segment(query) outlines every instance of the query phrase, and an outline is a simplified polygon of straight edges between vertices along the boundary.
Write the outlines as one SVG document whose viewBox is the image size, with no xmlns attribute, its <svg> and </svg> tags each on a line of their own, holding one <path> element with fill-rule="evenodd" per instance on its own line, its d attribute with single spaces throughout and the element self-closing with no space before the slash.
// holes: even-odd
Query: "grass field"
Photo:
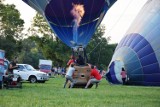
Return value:
<svg viewBox="0 0 160 107">
<path fill-rule="evenodd" d="M 133 86 L 111 85 L 110 86 L 104 78 L 97 89 L 96 90 L 94 86 L 90 89 L 63 89 L 64 78 L 60 77 L 56 77 L 58 78 L 50 78 L 50 80 L 43 84 L 44 83 L 29 84 L 31 83 L 23 83 L 23 88 L 21 89 L 11 89 L 5 90 L 7 89 L 0 90 L 0 107 L 160 107 L 160 87 L 153 87 Z"/>
</svg>

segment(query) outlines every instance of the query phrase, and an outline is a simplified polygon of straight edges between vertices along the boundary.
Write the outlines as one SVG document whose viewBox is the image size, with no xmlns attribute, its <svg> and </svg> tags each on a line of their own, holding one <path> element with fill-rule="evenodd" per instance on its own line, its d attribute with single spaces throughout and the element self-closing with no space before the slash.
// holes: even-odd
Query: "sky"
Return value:
<svg viewBox="0 0 160 107">
<path fill-rule="evenodd" d="M 121 39 L 122 39 L 126 32 L 129 27 L 140 10 L 146 2 L 148 0 L 117 0 L 117 1 L 108 11 L 103 20 L 101 24 L 105 25 L 106 29 L 105 32 L 104 37 L 111 37 L 111 39 L 109 43 L 119 43 Z M 31 25 L 32 20 L 36 13 L 36 11 L 30 7 L 21 0 L 6 0 L 6 3 L 11 4 L 15 4 L 17 9 L 19 10 L 21 14 L 21 18 L 25 21 L 25 26 L 24 24 L 25 29 L 28 29 Z"/>
</svg>

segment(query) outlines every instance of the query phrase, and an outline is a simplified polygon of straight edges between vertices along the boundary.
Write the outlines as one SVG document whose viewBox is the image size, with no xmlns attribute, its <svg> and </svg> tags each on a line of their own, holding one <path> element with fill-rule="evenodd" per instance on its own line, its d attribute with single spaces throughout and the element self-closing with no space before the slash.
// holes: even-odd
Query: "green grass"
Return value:
<svg viewBox="0 0 160 107">
<path fill-rule="evenodd" d="M 43 84 L 44 83 L 29 84 L 31 83 L 23 83 L 23 88 L 21 89 L 11 89 L 5 90 L 7 89 L 0 90 L 0 107 L 160 107 L 160 87 L 153 87 L 133 86 L 111 85 L 110 86 L 104 78 L 97 89 L 96 90 L 94 85 L 91 89 L 63 89 L 64 78 L 58 77 L 56 78 L 50 78 L 50 80 Z"/>
</svg>

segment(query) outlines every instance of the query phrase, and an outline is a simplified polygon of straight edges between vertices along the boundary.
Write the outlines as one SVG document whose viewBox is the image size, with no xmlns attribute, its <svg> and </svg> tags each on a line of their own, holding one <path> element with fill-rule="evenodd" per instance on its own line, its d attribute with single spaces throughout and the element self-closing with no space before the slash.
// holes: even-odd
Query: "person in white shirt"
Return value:
<svg viewBox="0 0 160 107">
<path fill-rule="evenodd" d="M 66 80 L 64 84 L 64 88 L 65 88 L 67 83 L 69 82 L 67 81 L 71 81 L 71 86 L 70 87 L 71 89 L 74 85 L 74 81 L 72 76 L 75 71 L 74 64 L 71 64 L 71 65 L 68 70 L 65 76 L 66 78 Z"/>
</svg>

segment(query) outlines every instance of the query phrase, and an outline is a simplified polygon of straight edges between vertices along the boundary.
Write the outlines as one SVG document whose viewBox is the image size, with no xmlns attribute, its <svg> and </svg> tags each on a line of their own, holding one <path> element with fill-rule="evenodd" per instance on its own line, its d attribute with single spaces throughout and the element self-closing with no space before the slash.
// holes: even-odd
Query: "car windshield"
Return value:
<svg viewBox="0 0 160 107">
<path fill-rule="evenodd" d="M 30 65 L 24 65 L 27 70 L 30 71 L 35 71 L 35 69 Z"/>
<path fill-rule="evenodd" d="M 51 66 L 49 65 L 42 65 L 41 64 L 40 69 L 45 70 L 51 70 Z"/>
</svg>

